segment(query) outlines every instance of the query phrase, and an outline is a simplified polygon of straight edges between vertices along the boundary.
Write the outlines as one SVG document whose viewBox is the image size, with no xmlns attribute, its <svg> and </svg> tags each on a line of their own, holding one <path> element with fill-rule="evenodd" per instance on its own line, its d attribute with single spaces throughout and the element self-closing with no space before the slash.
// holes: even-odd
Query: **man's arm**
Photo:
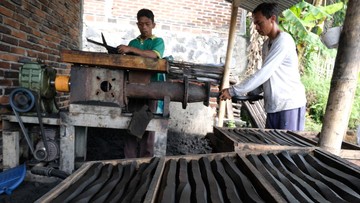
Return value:
<svg viewBox="0 0 360 203">
<path fill-rule="evenodd" d="M 265 60 L 262 66 L 263 67 L 247 79 L 244 81 L 236 85 L 234 85 L 229 88 L 229 92 L 231 96 L 242 95 L 240 94 L 245 94 L 248 92 L 252 91 L 257 88 L 269 79 L 273 73 L 281 64 L 286 56 L 288 51 L 290 47 L 288 45 L 287 41 L 283 41 L 283 42 L 274 43 L 271 51 Z"/>
</svg>

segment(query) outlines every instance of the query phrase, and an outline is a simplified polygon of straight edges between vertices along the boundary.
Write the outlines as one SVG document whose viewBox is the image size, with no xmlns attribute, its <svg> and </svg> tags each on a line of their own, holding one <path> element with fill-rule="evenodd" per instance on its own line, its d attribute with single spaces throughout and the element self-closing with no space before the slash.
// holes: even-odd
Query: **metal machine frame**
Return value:
<svg viewBox="0 0 360 203">
<path fill-rule="evenodd" d="M 41 89 L 54 87 L 61 86 L 62 90 L 70 90 L 69 111 L 49 112 L 42 112 L 40 116 L 34 112 L 30 112 L 19 114 L 2 116 L 3 126 L 3 164 L 5 169 L 19 165 L 21 155 L 26 158 L 30 157 L 25 145 L 21 143 L 22 134 L 27 134 L 25 127 L 42 124 L 49 127 L 59 128 L 59 160 L 59 170 L 71 173 L 78 167 L 76 163 L 86 161 L 88 127 L 120 129 L 132 130 L 128 127 L 131 121 L 135 120 L 135 114 L 138 110 L 129 110 L 129 99 L 163 100 L 163 112 L 153 114 L 152 118 L 140 132 L 155 131 L 154 156 L 165 156 L 169 116 L 169 109 L 170 101 L 182 102 L 184 110 L 189 102 L 202 102 L 206 105 L 209 105 L 210 85 L 190 84 L 186 78 L 183 82 L 150 82 L 150 76 L 155 73 L 167 73 L 169 65 L 165 59 L 152 59 L 135 56 L 122 56 L 115 54 L 97 53 L 63 50 L 62 55 L 62 61 L 73 64 L 68 80 L 52 81 L 48 78 L 34 89 L 27 86 L 31 91 L 35 91 L 40 99 L 39 103 L 47 101 L 41 101 Z M 31 78 L 32 68 L 29 68 L 25 78 L 20 79 L 32 82 Z M 19 104 L 26 104 L 26 98 L 22 95 Z M 41 75 L 35 74 L 33 76 L 41 79 L 46 77 L 46 74 Z M 19 120 L 24 124 L 19 128 Z M 43 152 L 47 153 L 46 146 Z M 27 136 L 27 140 L 32 139 Z"/>
</svg>

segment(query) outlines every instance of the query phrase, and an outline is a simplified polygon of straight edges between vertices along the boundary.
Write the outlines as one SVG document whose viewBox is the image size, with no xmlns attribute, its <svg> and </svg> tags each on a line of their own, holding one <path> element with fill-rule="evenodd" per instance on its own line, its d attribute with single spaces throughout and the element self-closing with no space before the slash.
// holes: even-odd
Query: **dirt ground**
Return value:
<svg viewBox="0 0 360 203">
<path fill-rule="evenodd" d="M 58 182 L 48 183 L 29 182 L 27 181 L 22 182 L 13 192 L 10 196 L 5 194 L 0 195 L 0 202 L 3 203 L 28 203 L 33 202 L 40 198 L 41 197 L 49 191 L 59 183 L 60 183 L 60 179 Z"/>
<path fill-rule="evenodd" d="M 124 158 L 123 149 L 123 141 L 122 136 L 118 136 L 123 132 L 117 130 L 105 129 L 90 129 L 88 136 L 88 143 L 87 160 L 101 160 L 120 159 Z M 194 154 L 203 154 L 212 152 L 210 141 L 203 136 L 199 135 L 187 135 L 183 133 L 172 132 L 168 132 L 167 149 L 167 156 Z M 51 183 L 43 183 L 24 181 L 13 191 L 12 195 L 0 194 L 0 203 L 28 203 L 36 201 L 62 181 L 60 178 L 58 181 Z"/>
</svg>

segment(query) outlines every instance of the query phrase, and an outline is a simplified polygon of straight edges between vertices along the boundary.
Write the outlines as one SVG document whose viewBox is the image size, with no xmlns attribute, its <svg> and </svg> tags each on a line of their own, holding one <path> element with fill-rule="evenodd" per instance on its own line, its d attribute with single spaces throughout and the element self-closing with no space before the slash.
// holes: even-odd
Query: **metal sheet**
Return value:
<svg viewBox="0 0 360 203">
<path fill-rule="evenodd" d="M 270 0 L 234 0 L 235 1 L 235 5 L 238 5 L 239 7 L 251 12 L 260 4 L 266 2 L 270 2 L 268 3 L 274 2 L 278 3 L 280 12 L 281 12 L 289 8 L 295 4 L 301 1 L 302 0 L 282 0 L 278 1 Z M 226 0 L 228 2 L 233 2 L 233 0 Z"/>
</svg>

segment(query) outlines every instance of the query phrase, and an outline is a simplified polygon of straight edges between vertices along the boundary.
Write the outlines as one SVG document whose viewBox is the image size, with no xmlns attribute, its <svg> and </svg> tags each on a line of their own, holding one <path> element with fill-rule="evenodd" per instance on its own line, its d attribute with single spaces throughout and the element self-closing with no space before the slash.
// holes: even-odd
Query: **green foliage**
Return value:
<svg viewBox="0 0 360 203">
<path fill-rule="evenodd" d="M 227 122 L 226 120 L 225 126 L 229 128 L 235 128 L 236 127 L 235 122 L 234 120 L 228 120 Z"/>
<path fill-rule="evenodd" d="M 359 124 L 360 126 L 360 74 L 358 77 L 357 89 L 356 87 L 355 97 L 354 100 L 350 117 L 349 124 L 350 125 L 348 125 L 350 129 L 356 129 Z"/>
<path fill-rule="evenodd" d="M 307 97 L 307 111 L 310 118 L 316 123 L 321 124 L 325 111 L 328 98 L 328 96 L 330 88 L 330 80 L 325 80 L 316 75 L 313 71 L 309 70 L 308 69 L 302 77 L 302 81 L 306 89 Z"/>
<path fill-rule="evenodd" d="M 336 0 L 337 4 L 339 2 L 343 2 L 343 8 L 338 11 L 335 14 L 334 12 L 332 26 L 334 27 L 343 25 L 344 20 L 345 18 L 347 6 L 348 0 Z"/>
<path fill-rule="evenodd" d="M 344 3 L 340 2 L 330 5 L 322 7 L 316 7 L 304 1 L 303 1 L 286 10 L 285 10 L 279 18 L 279 24 L 281 29 L 291 34 L 294 39 L 298 49 L 298 51 L 304 55 L 299 58 L 304 59 L 300 61 L 301 67 L 305 67 L 305 69 L 315 66 L 313 58 L 318 56 L 320 52 L 320 54 L 324 56 L 328 56 L 332 55 L 332 51 L 326 48 L 324 44 L 321 42 L 320 37 L 323 31 L 323 24 L 325 20 L 331 18 L 331 15 L 344 8 Z"/>
<path fill-rule="evenodd" d="M 326 108 L 326 106 L 330 89 L 330 85 L 331 79 L 324 79 L 315 74 L 313 70 L 307 70 L 302 77 L 302 81 L 306 89 L 307 99 L 307 109 L 306 130 L 319 131 L 321 130 L 322 123 Z M 359 75 L 356 92 L 349 121 L 348 128 L 351 129 L 356 129 L 359 124 L 360 126 L 360 75 Z"/>
<path fill-rule="evenodd" d="M 322 123 L 318 123 L 313 120 L 309 115 L 306 115 L 305 124 L 305 131 L 318 132 L 320 132 L 322 127 Z"/>
<path fill-rule="evenodd" d="M 326 20 L 331 20 L 331 26 L 339 26 L 343 24 L 345 18 L 346 8 L 348 0 L 337 0 L 335 4 L 322 7 L 316 7 L 304 1 L 303 1 L 284 11 L 279 19 L 279 24 L 281 28 L 291 34 L 294 39 L 298 49 L 301 66 L 305 68 L 302 80 L 305 86 L 307 93 L 307 116 L 306 129 L 316 129 L 320 131 L 324 114 L 326 109 L 326 105 L 330 88 L 330 79 L 326 80 L 316 74 L 316 69 L 329 58 L 335 58 L 336 50 L 330 50 L 321 42 L 320 37 L 323 31 L 323 25 Z M 349 129 L 355 129 L 360 123 L 360 77 L 359 80 L 349 122 Z"/>
</svg>

